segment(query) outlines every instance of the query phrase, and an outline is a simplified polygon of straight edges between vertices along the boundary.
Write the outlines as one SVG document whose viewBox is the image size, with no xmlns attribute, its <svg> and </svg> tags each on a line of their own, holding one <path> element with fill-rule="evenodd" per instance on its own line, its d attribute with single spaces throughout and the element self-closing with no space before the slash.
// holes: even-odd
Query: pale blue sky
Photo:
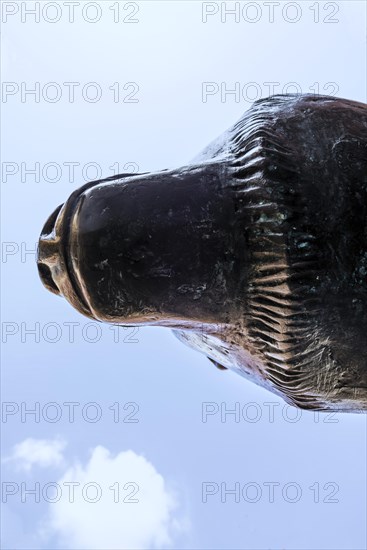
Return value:
<svg viewBox="0 0 367 550">
<path fill-rule="evenodd" d="M 35 2 L 2 2 L 2 79 L 6 84 L 2 96 L 2 289 L 3 351 L 2 374 L 2 434 L 3 524 L 3 548 L 163 548 L 291 550 L 360 550 L 366 547 L 366 416 L 301 413 L 297 422 L 291 421 L 298 412 L 273 395 L 232 373 L 218 371 L 206 358 L 181 344 L 167 329 L 145 328 L 120 334 L 120 342 L 114 342 L 115 333 L 107 326 L 91 325 L 64 300 L 49 294 L 40 282 L 31 250 L 48 215 L 87 177 L 94 179 L 93 165 L 99 166 L 101 177 L 112 175 L 114 163 L 147 171 L 185 164 L 213 139 L 233 124 L 251 104 L 252 93 L 267 95 L 271 81 L 279 94 L 293 81 L 302 92 L 334 93 L 338 96 L 366 102 L 366 5 L 363 1 L 333 2 L 316 2 L 274 3 L 274 22 L 269 22 L 269 5 L 256 1 L 244 15 L 242 2 L 238 22 L 217 2 L 121 2 L 119 14 L 116 2 L 74 3 L 74 23 L 70 22 L 67 2 L 40 2 L 40 23 L 25 11 Z M 67 501 L 65 482 L 97 483 L 103 493 L 99 503 L 78 497 L 73 504 Z M 119 483 L 124 497 L 131 493 L 125 482 L 138 484 L 137 503 L 114 502 L 113 483 Z M 57 483 L 63 497 L 53 504 L 41 495 L 46 483 Z M 28 489 L 40 483 L 40 502 L 22 493 L 21 483 Z M 218 412 L 202 420 L 203 403 L 217 404 Z M 40 83 L 39 103 L 23 93 Z M 83 93 L 102 92 L 99 102 L 89 102 L 83 97 Z M 220 410 L 240 408 L 241 418 L 229 414 L 221 420 Z M 68 82 L 75 82 L 75 103 L 68 101 Z M 22 411 L 39 406 L 39 422 Z M 239 501 L 222 491 L 240 487 Z M 203 82 L 214 92 L 203 102 Z M 68 419 L 71 401 L 75 404 L 75 422 Z M 39 343 L 27 330 L 34 326 L 39 334 Z M 117 83 L 124 102 L 115 102 Z M 69 337 L 70 323 L 75 323 L 74 342 Z M 269 483 L 275 484 L 274 500 L 269 497 Z M 70 163 L 75 163 L 75 178 L 69 178 Z M 240 98 L 224 92 L 239 89 Z M 27 171 L 35 167 L 40 181 Z M 102 414 L 100 421 L 90 422 L 94 414 Z M 60 91 L 60 101 L 47 101 Z M 84 20 L 100 17 L 96 24 Z M 274 422 L 268 411 L 274 407 Z"/>
</svg>

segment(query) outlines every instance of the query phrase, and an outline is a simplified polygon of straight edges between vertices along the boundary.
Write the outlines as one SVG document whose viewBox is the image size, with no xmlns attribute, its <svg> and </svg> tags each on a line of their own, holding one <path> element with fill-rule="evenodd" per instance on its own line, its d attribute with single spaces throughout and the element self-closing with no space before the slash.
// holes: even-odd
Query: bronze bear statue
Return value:
<svg viewBox="0 0 367 550">
<path fill-rule="evenodd" d="M 282 397 L 289 403 L 304 409 L 355 412 L 367 411 L 367 105 L 336 97 L 292 94 L 273 96 L 256 102 L 236 124 L 210 145 L 191 163 L 176 170 L 164 170 L 156 173 L 124 174 L 88 183 L 77 190 L 47 220 L 39 240 L 38 264 L 41 281 L 52 292 L 63 295 L 81 313 L 99 321 L 128 325 L 156 325 L 170 327 L 181 341 L 205 354 L 219 367 L 231 369 Z"/>
</svg>

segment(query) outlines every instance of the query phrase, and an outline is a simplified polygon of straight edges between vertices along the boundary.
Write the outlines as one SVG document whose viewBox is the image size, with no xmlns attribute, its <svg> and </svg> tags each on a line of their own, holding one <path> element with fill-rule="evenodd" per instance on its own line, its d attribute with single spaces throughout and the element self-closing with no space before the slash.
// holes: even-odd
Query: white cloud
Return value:
<svg viewBox="0 0 367 550">
<path fill-rule="evenodd" d="M 63 455 L 63 451 L 66 446 L 66 442 L 60 439 L 51 440 L 27 438 L 20 443 L 15 445 L 10 456 L 4 458 L 3 462 L 9 462 L 13 464 L 16 469 L 27 471 L 31 470 L 33 466 L 36 466 L 44 468 L 51 467 L 58 467 L 62 466 L 64 462 Z"/>
<path fill-rule="evenodd" d="M 77 463 L 67 469 L 58 483 L 62 490 L 62 495 L 59 501 L 49 505 L 49 515 L 43 529 L 43 536 L 56 536 L 63 548 L 82 549 L 129 549 L 162 548 L 172 545 L 174 535 L 183 534 L 187 529 L 187 521 L 176 517 L 178 503 L 176 497 L 168 489 L 164 479 L 147 459 L 130 450 L 112 456 L 106 448 L 98 446 L 93 449 L 90 459 L 85 466 Z M 70 481 L 79 484 L 74 486 L 74 499 L 71 498 Z M 98 496 L 99 500 L 93 503 L 88 501 Z"/>
</svg>

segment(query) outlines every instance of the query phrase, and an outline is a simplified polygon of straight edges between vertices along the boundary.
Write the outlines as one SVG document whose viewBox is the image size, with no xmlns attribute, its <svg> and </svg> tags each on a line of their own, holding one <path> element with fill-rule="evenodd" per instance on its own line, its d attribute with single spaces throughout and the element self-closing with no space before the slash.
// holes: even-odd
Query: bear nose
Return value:
<svg viewBox="0 0 367 550">
<path fill-rule="evenodd" d="M 38 245 L 37 258 L 37 264 L 40 278 L 45 287 L 50 291 L 56 294 L 60 295 L 60 291 L 54 279 L 52 274 L 59 263 L 59 246 L 60 238 L 56 235 L 55 224 L 57 217 L 63 205 L 60 205 L 50 216 L 47 220 L 42 230 Z"/>
</svg>

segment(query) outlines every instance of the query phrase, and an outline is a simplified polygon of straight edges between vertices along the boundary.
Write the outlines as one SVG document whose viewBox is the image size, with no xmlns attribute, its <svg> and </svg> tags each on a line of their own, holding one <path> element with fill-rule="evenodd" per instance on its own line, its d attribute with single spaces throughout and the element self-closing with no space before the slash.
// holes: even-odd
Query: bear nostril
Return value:
<svg viewBox="0 0 367 550">
<path fill-rule="evenodd" d="M 63 206 L 63 204 L 61 204 L 55 209 L 49 217 L 44 225 L 42 230 L 41 235 L 49 235 L 53 231 L 58 215 L 60 212 Z"/>
<path fill-rule="evenodd" d="M 60 292 L 58 288 L 53 279 L 51 271 L 48 265 L 40 262 L 38 264 L 38 269 L 41 280 L 45 287 L 52 292 L 60 296 Z"/>
</svg>

